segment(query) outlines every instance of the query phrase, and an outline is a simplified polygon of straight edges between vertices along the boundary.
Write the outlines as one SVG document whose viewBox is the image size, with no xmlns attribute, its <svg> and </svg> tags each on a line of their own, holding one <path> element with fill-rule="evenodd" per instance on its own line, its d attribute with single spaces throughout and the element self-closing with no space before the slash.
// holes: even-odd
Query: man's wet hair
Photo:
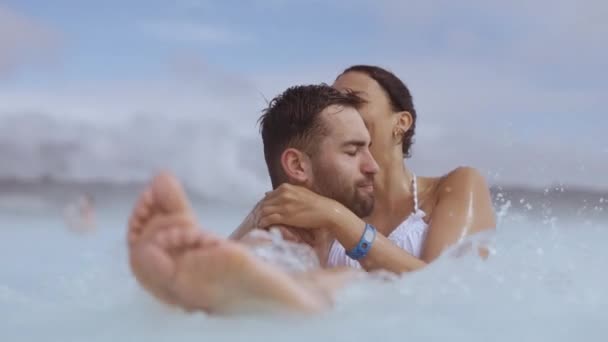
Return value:
<svg viewBox="0 0 608 342">
<path fill-rule="evenodd" d="M 294 148 L 302 151 L 313 156 L 317 151 L 319 144 L 323 137 L 330 133 L 320 115 L 322 111 L 330 106 L 335 105 L 346 107 L 359 108 L 363 101 L 355 92 L 341 92 L 326 84 L 317 85 L 300 85 L 291 87 L 270 101 L 268 107 L 264 109 L 259 121 L 264 148 L 264 155 L 273 188 L 277 187 L 282 183 L 287 181 L 280 159 L 283 152 L 288 148 Z"/>
</svg>

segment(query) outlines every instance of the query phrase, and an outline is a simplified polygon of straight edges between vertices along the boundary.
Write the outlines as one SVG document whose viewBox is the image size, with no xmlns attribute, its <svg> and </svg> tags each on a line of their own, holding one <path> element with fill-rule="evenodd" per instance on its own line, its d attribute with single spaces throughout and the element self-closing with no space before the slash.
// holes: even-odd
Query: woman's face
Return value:
<svg viewBox="0 0 608 342">
<path fill-rule="evenodd" d="M 334 82 L 333 87 L 341 91 L 349 89 L 358 92 L 361 97 L 366 101 L 359 110 L 370 133 L 372 143 L 370 150 L 374 158 L 380 164 L 389 158 L 395 144 L 393 133 L 396 123 L 396 118 L 392 109 L 388 96 L 378 83 L 373 79 L 364 73 L 352 71 L 342 75 Z"/>
</svg>

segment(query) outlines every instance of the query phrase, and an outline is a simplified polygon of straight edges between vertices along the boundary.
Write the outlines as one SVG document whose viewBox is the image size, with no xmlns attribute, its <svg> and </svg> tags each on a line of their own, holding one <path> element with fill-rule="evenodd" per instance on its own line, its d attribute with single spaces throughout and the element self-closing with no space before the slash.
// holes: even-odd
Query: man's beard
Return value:
<svg viewBox="0 0 608 342">
<path fill-rule="evenodd" d="M 315 168 L 313 172 L 314 176 L 314 183 L 311 190 L 321 195 L 335 200 L 343 205 L 359 217 L 363 218 L 370 215 L 374 207 L 374 197 L 373 193 L 369 193 L 363 194 L 360 187 L 366 184 L 373 184 L 373 179 L 363 179 L 355 184 L 349 184 L 347 180 L 343 178 L 336 172 L 331 172 L 331 170 L 326 170 L 322 168 Z"/>
</svg>

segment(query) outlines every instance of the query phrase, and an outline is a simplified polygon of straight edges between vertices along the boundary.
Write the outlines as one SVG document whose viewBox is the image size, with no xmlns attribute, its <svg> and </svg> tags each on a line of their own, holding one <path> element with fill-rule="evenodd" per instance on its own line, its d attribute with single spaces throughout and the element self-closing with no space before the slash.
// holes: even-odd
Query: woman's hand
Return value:
<svg viewBox="0 0 608 342">
<path fill-rule="evenodd" d="M 272 192 L 268 192 L 262 201 L 258 212 L 257 223 L 258 227 L 264 229 L 274 225 L 282 225 L 307 229 L 327 229 L 333 215 L 340 210 L 341 204 L 331 199 L 322 196 L 304 187 L 285 183 Z"/>
</svg>

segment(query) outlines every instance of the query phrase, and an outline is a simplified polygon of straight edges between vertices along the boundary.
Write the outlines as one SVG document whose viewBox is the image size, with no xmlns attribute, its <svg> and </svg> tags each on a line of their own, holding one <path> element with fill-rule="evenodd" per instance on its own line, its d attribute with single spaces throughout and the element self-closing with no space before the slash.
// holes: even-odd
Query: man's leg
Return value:
<svg viewBox="0 0 608 342">
<path fill-rule="evenodd" d="M 175 178 L 167 174 L 159 174 L 152 182 L 149 188 L 143 193 L 134 210 L 129 225 L 128 235 L 131 267 L 136 278 L 143 287 L 163 302 L 192 310 L 201 310 L 214 313 L 261 309 L 268 305 L 300 312 L 318 312 L 330 306 L 333 291 L 340 285 L 337 276 L 320 276 L 326 271 L 317 271 L 296 275 L 290 274 L 253 256 L 245 244 L 221 238 L 209 232 L 197 228 L 196 221 L 183 190 Z"/>
</svg>

